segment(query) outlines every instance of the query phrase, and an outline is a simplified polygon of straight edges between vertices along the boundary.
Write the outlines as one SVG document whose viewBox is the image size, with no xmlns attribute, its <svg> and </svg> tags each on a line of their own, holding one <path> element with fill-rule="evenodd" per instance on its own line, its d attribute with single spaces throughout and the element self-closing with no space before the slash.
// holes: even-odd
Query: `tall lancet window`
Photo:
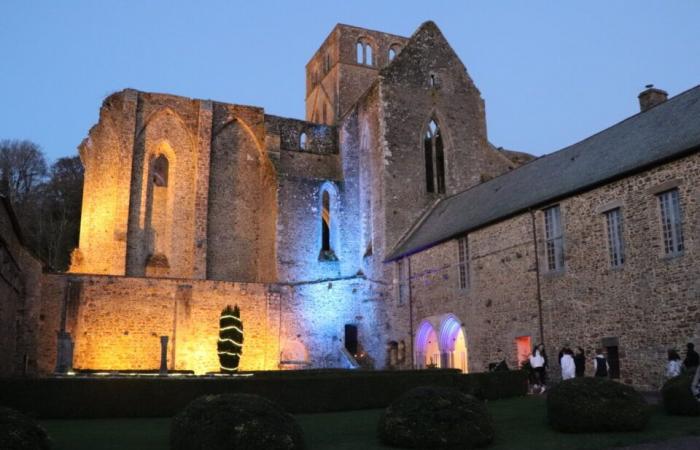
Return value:
<svg viewBox="0 0 700 450">
<path fill-rule="evenodd" d="M 441 133 L 438 125 L 435 120 L 431 120 L 426 130 L 424 137 L 425 166 L 426 180 L 426 188 L 427 192 L 432 193 L 436 192 L 440 194 L 445 193 L 444 145 Z"/>
<path fill-rule="evenodd" d="M 324 190 L 322 196 L 322 251 L 327 252 L 331 250 L 330 239 L 330 227 L 331 223 L 330 206 L 330 197 L 328 191 Z"/>
</svg>

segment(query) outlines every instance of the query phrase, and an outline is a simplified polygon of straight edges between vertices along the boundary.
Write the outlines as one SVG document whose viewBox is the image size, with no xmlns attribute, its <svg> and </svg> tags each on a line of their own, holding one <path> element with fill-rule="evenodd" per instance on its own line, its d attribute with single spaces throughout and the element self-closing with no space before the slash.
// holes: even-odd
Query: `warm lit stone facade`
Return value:
<svg viewBox="0 0 700 450">
<path fill-rule="evenodd" d="M 543 340 L 554 356 L 561 345 L 584 346 L 589 353 L 600 345 L 618 348 L 621 380 L 643 386 L 659 384 L 664 349 L 700 337 L 697 287 L 698 162 L 693 135 L 672 157 L 622 169 L 577 189 L 563 189 L 534 201 L 500 209 L 498 187 L 476 201 L 487 220 L 472 224 L 458 200 L 481 186 L 485 191 L 542 165 L 527 155 L 495 148 L 487 139 L 484 100 L 462 64 L 433 22 L 424 23 L 410 39 L 338 24 L 307 65 L 307 121 L 270 116 L 261 108 L 127 90 L 110 95 L 103 103 L 99 120 L 79 149 L 86 173 L 79 249 L 74 252 L 71 274 L 43 276 L 38 371 L 49 374 L 56 365 L 57 331 L 69 332 L 74 343 L 72 365 L 78 369 L 156 369 L 159 365 L 159 336 L 170 336 L 169 368 L 203 372 L 217 370 L 216 345 L 219 312 L 227 304 L 239 304 L 246 334 L 241 368 L 251 370 L 302 367 L 353 366 L 355 352 L 363 365 L 402 368 L 432 364 L 481 371 L 503 354 L 512 367 L 526 347 Z M 673 258 L 661 257 L 657 190 L 670 184 L 678 188 L 683 212 L 685 251 Z M 558 203 L 562 218 L 564 267 L 555 273 L 546 273 L 543 208 Z M 609 269 L 604 211 L 607 205 L 622 208 L 626 262 L 619 268 Z M 537 191 L 550 180 L 539 176 L 516 189 Z M 356 332 L 359 349 L 351 343 Z"/>
</svg>

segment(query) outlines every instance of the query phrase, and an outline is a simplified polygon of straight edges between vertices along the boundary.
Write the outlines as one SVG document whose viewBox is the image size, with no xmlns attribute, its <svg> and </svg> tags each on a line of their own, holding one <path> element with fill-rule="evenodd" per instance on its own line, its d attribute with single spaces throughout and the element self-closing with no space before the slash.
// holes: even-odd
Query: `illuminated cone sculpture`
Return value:
<svg viewBox="0 0 700 450">
<path fill-rule="evenodd" d="M 222 312 L 220 318 L 220 325 L 219 338 L 217 347 L 221 373 L 233 373 L 238 371 L 240 356 L 242 353 L 242 347 L 244 338 L 243 331 L 243 326 L 240 317 L 240 311 L 237 305 L 233 308 L 229 304 Z"/>
</svg>

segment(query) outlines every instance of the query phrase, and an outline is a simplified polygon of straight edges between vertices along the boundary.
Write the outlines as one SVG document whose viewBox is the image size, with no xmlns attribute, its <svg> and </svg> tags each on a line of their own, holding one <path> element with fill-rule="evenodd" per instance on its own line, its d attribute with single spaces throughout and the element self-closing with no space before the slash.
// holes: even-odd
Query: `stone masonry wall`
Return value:
<svg viewBox="0 0 700 450">
<path fill-rule="evenodd" d="M 587 374 L 592 374 L 591 357 L 606 337 L 619 341 L 621 381 L 646 389 L 656 389 L 662 381 L 667 349 L 683 350 L 686 342 L 700 341 L 700 292 L 697 236 L 700 222 L 698 178 L 700 174 L 700 155 L 696 154 L 560 201 L 564 234 L 565 269 L 556 273 L 547 273 L 544 255 L 544 222 L 542 209 L 534 211 L 540 274 L 544 341 L 550 357 L 550 373 L 555 379 L 560 375 L 556 354 L 562 346 L 582 346 L 588 356 Z M 488 362 L 496 361 L 501 349 L 510 367 L 517 364 L 515 337 L 530 336 L 533 344 L 540 342 L 533 220 L 531 213 L 525 213 L 469 233 L 469 287 L 463 290 L 458 289 L 457 240 L 452 240 L 411 256 L 411 299 L 413 306 L 413 333 L 423 319 L 451 312 L 461 319 L 467 340 L 470 370 L 486 370 Z M 676 186 L 680 192 L 685 242 L 684 254 L 673 258 L 663 256 L 657 192 Z M 622 268 L 610 268 L 604 211 L 611 207 L 622 207 L 626 261 Z M 395 309 L 391 314 L 408 315 L 407 310 Z M 402 335 L 408 337 L 410 330 L 405 329 Z"/>
<path fill-rule="evenodd" d="M 378 323 L 368 281 L 361 277 L 350 277 L 341 280 L 285 285 L 271 285 L 217 281 L 74 275 L 46 274 L 41 285 L 41 325 L 38 336 L 39 369 L 42 374 L 51 374 L 55 366 L 57 333 L 60 329 L 62 314 L 66 315 L 66 329 L 74 339 L 75 347 L 73 365 L 77 369 L 128 370 L 158 369 L 160 362 L 160 335 L 169 336 L 168 365 L 170 369 L 193 370 L 199 374 L 218 370 L 216 347 L 220 311 L 227 305 L 239 304 L 244 328 L 245 340 L 241 362 L 241 370 L 274 370 L 280 368 L 343 367 L 349 364 L 343 353 L 345 324 L 357 325 L 360 344 L 379 365 L 384 355 L 376 331 Z M 69 283 L 78 287 L 67 294 Z"/>
<path fill-rule="evenodd" d="M 0 353 L 2 360 L 0 367 L 0 377 L 36 374 L 35 337 L 39 320 L 39 281 L 42 271 L 42 263 L 26 249 L 19 234 L 9 200 L 0 195 Z"/>
</svg>

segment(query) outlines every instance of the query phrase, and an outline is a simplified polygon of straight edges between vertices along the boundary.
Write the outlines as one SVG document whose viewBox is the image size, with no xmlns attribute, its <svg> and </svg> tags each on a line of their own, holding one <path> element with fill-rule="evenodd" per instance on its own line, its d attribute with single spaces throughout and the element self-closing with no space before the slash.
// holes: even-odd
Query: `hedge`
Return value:
<svg viewBox="0 0 700 450">
<path fill-rule="evenodd" d="M 0 405 L 6 405 L 42 418 L 167 417 L 172 416 L 196 398 L 205 395 L 229 393 L 243 393 L 256 394 L 272 400 L 291 413 L 311 413 L 384 408 L 403 393 L 415 387 L 427 385 L 455 387 L 465 393 L 476 394 L 481 398 L 493 399 L 526 394 L 522 382 L 526 376 L 520 371 L 485 373 L 463 375 L 455 369 L 401 371 L 352 371 L 336 370 L 259 372 L 240 377 L 73 377 L 26 379 L 0 379 Z"/>
<path fill-rule="evenodd" d="M 662 396 L 664 408 L 667 413 L 673 415 L 700 416 L 700 401 L 696 400 L 691 390 L 691 383 L 693 378 L 693 374 L 683 374 L 667 381 L 662 388 Z"/>
</svg>

